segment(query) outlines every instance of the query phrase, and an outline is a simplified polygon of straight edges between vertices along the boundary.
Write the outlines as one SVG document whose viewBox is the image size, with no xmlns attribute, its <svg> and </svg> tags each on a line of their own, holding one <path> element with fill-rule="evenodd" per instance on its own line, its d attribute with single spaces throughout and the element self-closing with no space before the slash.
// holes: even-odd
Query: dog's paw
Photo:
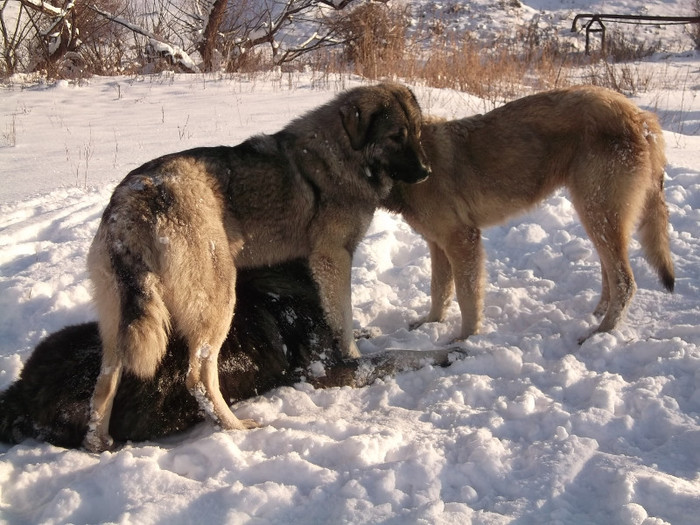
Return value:
<svg viewBox="0 0 700 525">
<path fill-rule="evenodd" d="M 453 346 L 447 349 L 450 351 L 449 355 L 449 359 L 450 363 L 457 361 L 462 360 L 469 356 L 470 354 L 467 349 L 462 347 L 457 346 Z"/>
<path fill-rule="evenodd" d="M 578 345 L 581 346 L 586 342 L 591 339 L 595 336 L 605 332 L 601 332 L 597 329 L 594 329 L 585 335 L 578 338 L 577 341 Z"/>
<path fill-rule="evenodd" d="M 218 418 L 215 422 L 220 429 L 225 430 L 247 430 L 261 427 L 261 425 L 252 419 L 241 419 L 237 417 L 231 412 L 224 417 Z"/>
<path fill-rule="evenodd" d="M 82 444 L 83 448 L 89 452 L 98 453 L 109 451 L 114 449 L 114 442 L 110 435 L 99 435 L 97 432 L 88 430 Z"/>
<path fill-rule="evenodd" d="M 420 327 L 427 322 L 429 322 L 426 317 L 422 317 L 408 324 L 410 330 L 412 331 Z"/>
<path fill-rule="evenodd" d="M 260 428 L 262 425 L 255 421 L 256 420 L 248 419 L 241 419 L 239 420 L 245 429 L 251 429 Z"/>
</svg>

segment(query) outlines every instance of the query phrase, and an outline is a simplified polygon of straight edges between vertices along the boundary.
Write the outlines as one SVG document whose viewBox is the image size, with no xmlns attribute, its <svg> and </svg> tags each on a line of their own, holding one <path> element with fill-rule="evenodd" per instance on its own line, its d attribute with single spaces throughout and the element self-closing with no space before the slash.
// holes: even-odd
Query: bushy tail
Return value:
<svg viewBox="0 0 700 525">
<path fill-rule="evenodd" d="M 664 287 L 669 291 L 673 291 L 675 282 L 674 269 L 670 251 L 669 234 L 669 215 L 664 196 L 664 169 L 666 164 L 665 145 L 661 128 L 655 115 L 644 112 L 643 117 L 644 132 L 649 148 L 652 171 L 653 183 L 647 195 L 639 227 L 640 241 L 647 259 L 651 266 L 655 268 Z"/>
<path fill-rule="evenodd" d="M 118 344 L 123 356 L 123 362 L 125 369 L 130 370 L 140 378 L 150 378 L 154 376 L 166 352 L 170 330 L 170 315 L 163 301 L 159 287 L 156 282 L 157 277 L 149 273 L 141 281 L 140 285 L 136 290 L 127 288 L 122 295 L 121 307 L 122 322 L 119 327 L 118 338 Z M 130 322 L 123 322 L 131 317 Z"/>
<path fill-rule="evenodd" d="M 117 247 L 100 228 L 88 255 L 88 265 L 94 288 L 94 299 L 97 306 L 100 330 L 104 348 L 103 364 L 121 362 L 124 368 L 145 379 L 153 377 L 166 352 L 170 329 L 170 315 L 164 303 L 159 277 L 151 270 L 155 258 L 150 254 L 147 246 L 131 246 L 125 250 L 126 241 Z M 137 245 L 140 239 L 127 239 Z"/>
</svg>

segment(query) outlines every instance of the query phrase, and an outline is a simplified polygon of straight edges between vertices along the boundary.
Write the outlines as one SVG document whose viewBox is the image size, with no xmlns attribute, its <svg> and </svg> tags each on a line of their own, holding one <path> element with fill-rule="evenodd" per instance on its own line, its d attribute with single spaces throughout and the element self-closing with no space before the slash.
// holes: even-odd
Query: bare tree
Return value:
<svg viewBox="0 0 700 525">
<path fill-rule="evenodd" d="M 25 70 L 45 70 L 52 76 L 58 73 L 68 63 L 84 63 L 81 51 L 87 41 L 94 56 L 100 51 L 99 41 L 104 40 L 104 36 L 109 32 L 105 30 L 105 21 L 87 7 L 86 0 L 56 0 L 56 5 L 46 0 L 17 0 L 14 5 L 20 8 L 14 20 L 15 27 L 25 28 L 13 39 L 9 34 L 7 20 L 4 10 L 0 11 L 4 41 L 3 51 L 6 63 L 11 53 L 17 49 L 20 38 L 25 51 Z M 120 6 L 123 0 L 93 0 L 107 8 Z M 115 35 L 111 34 L 113 46 L 116 42 Z"/>
<path fill-rule="evenodd" d="M 25 10 L 29 23 L 32 28 L 31 34 L 35 35 L 35 44 L 40 50 L 40 58 L 34 68 L 51 70 L 58 60 L 62 58 L 67 52 L 75 50 L 79 44 L 79 32 L 75 23 L 75 0 L 66 0 L 62 6 L 57 6 L 41 0 L 19 0 Z"/>
<path fill-rule="evenodd" d="M 90 5 L 90 9 L 113 22 L 123 26 L 138 34 L 142 35 L 148 39 L 149 43 L 154 52 L 165 58 L 173 65 L 177 65 L 190 72 L 199 72 L 199 68 L 189 54 L 177 45 L 168 42 L 149 31 L 123 18 L 103 10 L 94 5 Z"/>
<path fill-rule="evenodd" d="M 213 4 L 204 30 L 202 39 L 199 45 L 199 51 L 202 58 L 204 70 L 211 71 L 213 68 L 213 56 L 216 49 L 219 31 L 225 17 L 229 0 L 215 0 Z"/>
<path fill-rule="evenodd" d="M 0 0 L 0 24 L 4 69 L 13 72 L 18 66 L 17 50 L 23 45 L 43 58 L 26 68 L 49 68 L 66 57 L 85 60 L 89 69 L 107 74 L 110 68 L 121 72 L 120 63 L 126 53 L 142 57 L 158 56 L 184 71 L 194 72 L 219 69 L 236 70 L 247 56 L 261 57 L 269 63 L 277 65 L 294 60 L 306 53 L 327 46 L 334 46 L 346 41 L 347 37 L 338 33 L 337 25 L 329 23 L 329 14 L 372 0 L 147 0 L 139 2 L 140 12 L 128 10 L 129 0 Z M 19 2 L 22 22 L 4 16 L 8 2 Z M 134 36 L 133 47 L 124 47 L 123 31 L 130 31 Z M 122 31 L 106 30 L 108 26 L 122 27 Z M 24 44 L 28 39 L 34 41 L 30 47 Z"/>
<path fill-rule="evenodd" d="M 32 24 L 22 4 L 12 3 L 15 0 L 3 0 L 0 3 L 0 34 L 2 50 L 2 71 L 7 75 L 17 72 L 23 57 L 21 48 L 25 45 L 32 30 Z"/>
<path fill-rule="evenodd" d="M 353 4 L 359 4 L 365 0 L 264 0 L 260 1 L 238 0 L 215 0 L 211 6 L 199 48 L 205 67 L 209 70 L 213 65 L 212 60 L 214 52 L 218 51 L 229 65 L 235 64 L 237 59 L 257 48 L 262 47 L 266 48 L 273 63 L 278 65 L 295 59 L 304 54 L 324 46 L 337 45 L 340 41 L 335 38 L 335 29 L 329 25 L 323 11 L 340 11 Z M 303 38 L 291 38 L 289 30 L 299 28 L 304 25 Z"/>
<path fill-rule="evenodd" d="M 327 23 L 322 10 L 338 11 L 367 0 L 188 0 L 184 1 L 166 0 L 151 0 L 140 23 L 129 22 L 103 10 L 98 11 L 110 19 L 149 39 L 149 44 L 167 55 L 171 61 L 190 71 L 194 71 L 190 56 L 196 50 L 201 58 L 201 68 L 205 71 L 211 71 L 221 66 L 220 61 L 226 69 L 235 69 L 239 59 L 257 48 L 266 48 L 272 64 L 281 64 L 295 59 L 304 54 L 324 46 L 338 45 L 342 40 L 337 39 L 335 27 Z M 292 41 L 285 32 L 296 25 L 305 25 L 306 33 L 303 39 L 298 38 Z M 167 46 L 174 48 L 172 53 Z M 215 60 L 218 55 L 222 61 Z"/>
</svg>

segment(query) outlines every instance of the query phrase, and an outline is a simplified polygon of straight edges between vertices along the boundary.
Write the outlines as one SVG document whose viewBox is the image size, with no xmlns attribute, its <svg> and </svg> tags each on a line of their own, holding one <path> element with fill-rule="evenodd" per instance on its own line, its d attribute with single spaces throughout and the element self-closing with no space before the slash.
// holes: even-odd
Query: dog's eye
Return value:
<svg viewBox="0 0 700 525">
<path fill-rule="evenodd" d="M 397 143 L 402 144 L 405 140 L 407 136 L 407 132 L 406 128 L 401 128 L 400 130 L 393 134 L 389 136 L 390 140 L 391 140 Z"/>
</svg>

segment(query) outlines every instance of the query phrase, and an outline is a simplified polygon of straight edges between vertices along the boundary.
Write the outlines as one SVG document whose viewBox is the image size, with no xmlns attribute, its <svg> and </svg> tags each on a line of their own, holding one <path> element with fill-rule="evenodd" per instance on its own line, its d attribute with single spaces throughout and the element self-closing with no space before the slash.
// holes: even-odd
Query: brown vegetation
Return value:
<svg viewBox="0 0 700 525">
<path fill-rule="evenodd" d="M 62 4 L 59 0 L 0 0 L 0 78 L 19 72 L 42 72 L 51 78 L 73 78 L 91 75 L 142 74 L 164 70 L 191 71 L 255 72 L 281 67 L 289 71 L 306 67 L 321 71 L 351 72 L 372 79 L 400 79 L 473 93 L 497 105 L 529 91 L 570 85 L 576 70 L 577 81 L 606 86 L 629 94 L 650 88 L 651 79 L 634 62 L 661 50 L 659 42 L 652 45 L 630 42 L 614 31 L 607 39 L 605 53 L 586 57 L 554 32 L 544 32 L 535 21 L 512 38 L 485 42 L 468 32 L 449 32 L 438 19 L 429 19 L 423 27 L 411 27 L 410 7 L 390 4 L 388 0 L 301 0 L 264 4 L 243 1 L 197 0 L 177 3 L 173 0 L 149 0 L 149 17 L 138 17 L 128 8 L 128 0 L 96 0 Z M 311 19 L 318 29 L 307 41 L 281 48 L 279 40 L 284 31 L 302 18 L 307 25 Z M 688 30 L 700 32 L 700 24 Z M 694 0 L 699 13 L 700 0 Z M 202 8 L 209 16 L 201 17 Z M 12 12 L 10 5 L 20 6 Z"/>
</svg>

